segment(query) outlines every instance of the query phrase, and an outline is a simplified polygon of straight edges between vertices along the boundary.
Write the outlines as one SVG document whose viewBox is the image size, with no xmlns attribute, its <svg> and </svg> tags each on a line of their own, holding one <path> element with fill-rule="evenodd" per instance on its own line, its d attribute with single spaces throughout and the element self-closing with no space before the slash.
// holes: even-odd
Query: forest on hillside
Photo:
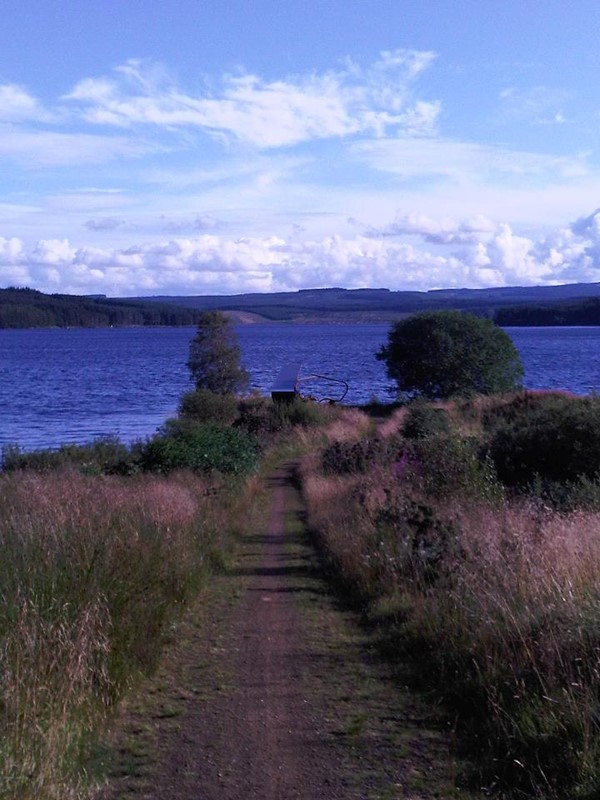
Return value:
<svg viewBox="0 0 600 800">
<path fill-rule="evenodd" d="M 577 302 L 561 302 L 545 305 L 531 305 L 507 307 L 501 308 L 496 311 L 495 318 L 496 323 L 502 326 L 531 326 L 535 327 L 548 326 L 600 326 L 600 298 L 587 298 Z"/>
<path fill-rule="evenodd" d="M 0 290 L 0 328 L 69 327 L 165 326 L 191 326 L 195 324 L 200 313 L 196 310 L 156 303 L 133 301 L 113 300 L 101 297 L 54 294 L 50 295 L 28 288 L 8 288 Z"/>
</svg>

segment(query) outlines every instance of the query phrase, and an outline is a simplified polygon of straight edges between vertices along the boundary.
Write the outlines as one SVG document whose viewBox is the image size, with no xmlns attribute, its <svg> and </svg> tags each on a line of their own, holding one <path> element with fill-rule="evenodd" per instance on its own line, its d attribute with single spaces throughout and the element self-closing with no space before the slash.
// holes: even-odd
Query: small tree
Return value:
<svg viewBox="0 0 600 800">
<path fill-rule="evenodd" d="M 190 344 L 187 366 L 197 389 L 205 389 L 217 394 L 232 394 L 244 391 L 249 385 L 249 375 L 241 364 L 241 352 L 234 329 L 230 321 L 223 313 L 216 311 L 207 311 L 200 315 L 196 334 Z"/>
<path fill-rule="evenodd" d="M 395 323 L 388 334 L 388 341 L 375 356 L 385 362 L 388 376 L 397 383 L 398 393 L 417 394 L 433 399 L 510 391 L 520 387 L 523 371 L 519 355 L 510 337 L 490 320 L 457 311 L 422 312 Z"/>
</svg>

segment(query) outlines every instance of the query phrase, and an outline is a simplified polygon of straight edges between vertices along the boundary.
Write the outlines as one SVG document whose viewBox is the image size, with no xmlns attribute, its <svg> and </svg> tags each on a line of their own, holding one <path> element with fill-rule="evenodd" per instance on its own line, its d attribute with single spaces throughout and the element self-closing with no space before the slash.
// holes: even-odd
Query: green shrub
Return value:
<svg viewBox="0 0 600 800">
<path fill-rule="evenodd" d="M 444 409 L 436 407 L 426 402 L 418 400 L 410 404 L 407 411 L 402 428 L 402 432 L 405 437 L 411 439 L 421 439 L 433 435 L 448 434 L 451 428 L 448 414 Z"/>
<path fill-rule="evenodd" d="M 562 482 L 576 481 L 583 477 L 593 482 L 600 472 L 600 399 L 596 398 L 554 400 L 539 407 L 517 415 L 511 423 L 499 426 L 490 443 L 490 454 L 500 478 L 506 485 L 524 487 L 531 484 L 537 476 L 541 481 Z"/>
<path fill-rule="evenodd" d="M 256 395 L 241 399 L 238 405 L 238 418 L 234 425 L 253 435 L 269 434 L 279 432 L 283 425 L 283 418 L 277 417 L 274 411 L 274 405 L 270 398 Z"/>
<path fill-rule="evenodd" d="M 234 428 L 223 428 L 213 425 L 206 425 L 195 428 L 188 432 L 173 436 L 159 434 L 147 442 L 141 453 L 141 462 L 143 469 L 166 474 L 174 470 L 187 469 L 197 472 L 208 472 L 215 471 L 232 474 L 245 474 L 254 468 L 258 459 L 258 448 L 254 439 L 242 431 Z"/>
<path fill-rule="evenodd" d="M 221 425 L 231 425 L 237 417 L 237 399 L 231 394 L 217 394 L 207 389 L 197 389 L 186 393 L 181 398 L 179 408 L 179 416 L 204 424 L 212 422 Z"/>
</svg>

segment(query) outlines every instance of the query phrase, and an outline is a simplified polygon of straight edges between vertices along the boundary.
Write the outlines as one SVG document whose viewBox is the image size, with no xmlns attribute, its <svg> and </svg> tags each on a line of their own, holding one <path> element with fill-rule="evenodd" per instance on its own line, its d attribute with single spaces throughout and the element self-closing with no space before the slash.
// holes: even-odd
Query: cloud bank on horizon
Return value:
<svg viewBox="0 0 600 800">
<path fill-rule="evenodd" d="M 370 60 L 349 53 L 322 68 L 285 69 L 274 56 L 270 73 L 235 67 L 177 78 L 178 69 L 154 58 L 128 58 L 96 75 L 82 73 L 61 91 L 50 79 L 37 89 L 16 75 L 0 74 L 0 286 L 28 286 L 46 291 L 113 295 L 234 293 L 334 286 L 424 290 L 433 288 L 600 282 L 600 199 L 600 164 L 596 140 L 600 100 L 576 103 L 576 86 L 548 86 L 523 81 L 528 69 L 518 64 L 477 77 L 438 44 L 437 48 L 399 47 L 375 51 Z M 486 99 L 462 107 L 473 81 Z"/>
</svg>

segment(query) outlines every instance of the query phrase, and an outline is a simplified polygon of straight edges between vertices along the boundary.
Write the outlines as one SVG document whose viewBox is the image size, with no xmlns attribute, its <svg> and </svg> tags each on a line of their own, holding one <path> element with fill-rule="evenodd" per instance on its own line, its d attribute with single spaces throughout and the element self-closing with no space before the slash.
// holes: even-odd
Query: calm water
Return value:
<svg viewBox="0 0 600 800">
<path fill-rule="evenodd" d="M 124 329 L 0 330 L 0 445 L 15 442 L 25 448 L 54 447 L 64 442 L 85 442 L 98 435 L 116 434 L 126 441 L 152 434 L 167 418 L 175 413 L 181 393 L 191 388 L 185 363 L 194 328 L 128 328 Z M 374 358 L 390 327 L 386 324 L 358 325 L 257 325 L 238 326 L 244 362 L 252 378 L 252 386 L 267 394 L 282 364 L 302 361 L 302 376 L 317 373 L 347 380 L 351 388 L 344 402 L 361 403 L 375 396 L 384 401 L 392 398 L 382 364 Z M 600 328 L 513 328 L 508 330 L 520 352 L 525 368 L 525 385 L 530 388 L 563 388 L 583 395 L 600 388 Z M 305 392 L 337 394 L 336 385 L 307 382 Z"/>
</svg>

